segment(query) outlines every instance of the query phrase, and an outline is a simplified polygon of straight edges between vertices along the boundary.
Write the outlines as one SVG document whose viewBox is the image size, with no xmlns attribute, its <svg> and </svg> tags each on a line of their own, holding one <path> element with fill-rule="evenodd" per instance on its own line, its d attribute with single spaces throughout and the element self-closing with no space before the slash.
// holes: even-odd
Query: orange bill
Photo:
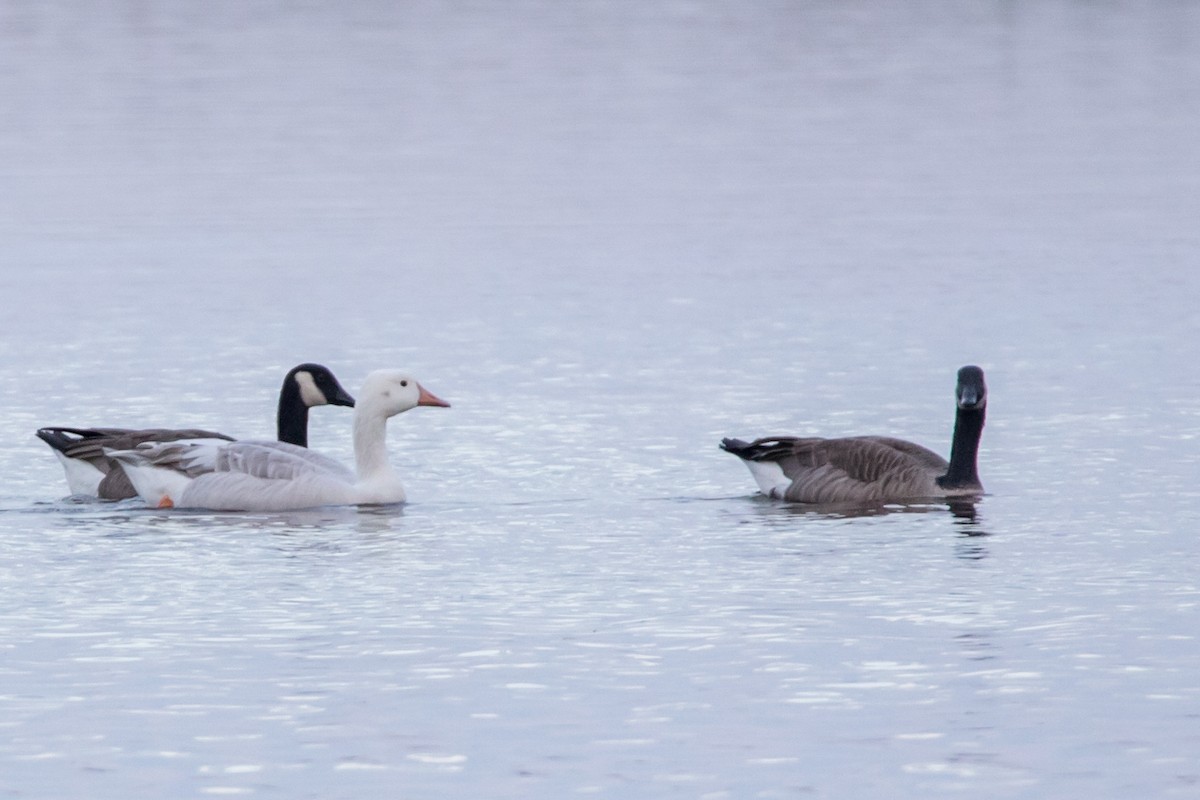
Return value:
<svg viewBox="0 0 1200 800">
<path fill-rule="evenodd" d="M 449 403 L 439 398 L 418 384 L 419 391 L 420 389 L 418 404 L 419 406 L 450 407 Z"/>
</svg>

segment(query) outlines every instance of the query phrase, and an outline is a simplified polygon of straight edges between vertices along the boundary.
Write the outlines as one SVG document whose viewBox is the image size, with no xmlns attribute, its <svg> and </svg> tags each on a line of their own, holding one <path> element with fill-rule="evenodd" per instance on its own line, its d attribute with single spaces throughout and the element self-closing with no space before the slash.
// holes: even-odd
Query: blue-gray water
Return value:
<svg viewBox="0 0 1200 800">
<path fill-rule="evenodd" d="M 0 796 L 17 798 L 248 797 L 313 798 L 1200 797 L 1200 490 L 1195 456 L 1200 435 L 1200 6 L 1190 2 L 654 3 L 74 3 L 0 3 L 0 538 Z M 324 361 L 352 390 L 377 366 L 406 367 L 454 408 L 414 411 L 392 421 L 390 441 L 413 501 L 402 509 L 337 509 L 281 515 L 193 515 L 69 501 L 59 464 L 32 433 L 41 424 L 200 425 L 243 437 L 271 437 L 277 386 L 290 365 Z M 757 498 L 744 466 L 715 447 L 721 435 L 887 433 L 948 449 L 955 369 L 969 362 L 988 370 L 991 401 L 980 466 L 988 493 L 971 518 L 937 506 L 862 517 L 815 514 Z M 349 460 L 349 412 L 314 411 L 312 446 Z"/>
</svg>

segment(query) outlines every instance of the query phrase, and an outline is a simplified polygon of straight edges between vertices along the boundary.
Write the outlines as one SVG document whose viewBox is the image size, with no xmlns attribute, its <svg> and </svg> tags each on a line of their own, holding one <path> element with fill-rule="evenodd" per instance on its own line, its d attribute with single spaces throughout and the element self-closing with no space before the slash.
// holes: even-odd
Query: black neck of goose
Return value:
<svg viewBox="0 0 1200 800">
<path fill-rule="evenodd" d="M 280 392 L 277 420 L 278 440 L 302 447 L 307 447 L 308 407 L 301 398 L 299 388 L 293 376 L 289 375 L 285 380 Z"/>
<path fill-rule="evenodd" d="M 977 456 L 985 419 L 986 407 L 975 409 L 958 409 L 953 437 L 949 467 L 946 474 L 937 480 L 943 488 L 967 488 L 981 486 L 977 470 Z"/>
</svg>

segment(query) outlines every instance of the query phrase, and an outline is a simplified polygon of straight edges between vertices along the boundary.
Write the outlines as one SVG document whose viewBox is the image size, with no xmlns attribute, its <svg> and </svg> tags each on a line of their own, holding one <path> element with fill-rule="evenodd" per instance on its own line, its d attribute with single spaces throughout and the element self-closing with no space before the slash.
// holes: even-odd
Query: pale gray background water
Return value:
<svg viewBox="0 0 1200 800">
<path fill-rule="evenodd" d="M 1200 284 L 1200 6 L 1191 2 L 637 3 L 76 3 L 0 3 L 0 475 L 0 796 L 21 798 L 248 797 L 313 798 L 1200 797 L 1198 382 Z M 455 406 L 394 419 L 390 438 L 413 500 L 406 508 L 279 515 L 168 514 L 69 501 L 59 465 L 32 432 L 42 424 L 203 425 L 244 437 L 270 436 L 281 374 L 299 360 L 325 361 L 353 390 L 371 368 L 403 365 Z M 980 468 L 989 491 L 973 521 L 940 508 L 853 518 L 807 513 L 756 498 L 748 472 L 715 446 L 721 435 L 889 433 L 947 449 L 955 369 L 968 362 L 987 368 L 992 397 Z M 349 412 L 322 408 L 313 415 L 312 445 L 348 459 Z"/>
</svg>

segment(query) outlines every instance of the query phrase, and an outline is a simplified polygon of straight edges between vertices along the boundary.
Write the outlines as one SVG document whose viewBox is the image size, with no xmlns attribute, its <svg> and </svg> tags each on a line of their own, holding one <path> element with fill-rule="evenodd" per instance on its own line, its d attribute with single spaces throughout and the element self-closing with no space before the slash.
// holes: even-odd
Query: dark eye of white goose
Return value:
<svg viewBox="0 0 1200 800">
<path fill-rule="evenodd" d="M 400 383 L 401 387 L 407 387 L 408 385 L 408 381 L 406 380 L 401 380 Z"/>
</svg>

